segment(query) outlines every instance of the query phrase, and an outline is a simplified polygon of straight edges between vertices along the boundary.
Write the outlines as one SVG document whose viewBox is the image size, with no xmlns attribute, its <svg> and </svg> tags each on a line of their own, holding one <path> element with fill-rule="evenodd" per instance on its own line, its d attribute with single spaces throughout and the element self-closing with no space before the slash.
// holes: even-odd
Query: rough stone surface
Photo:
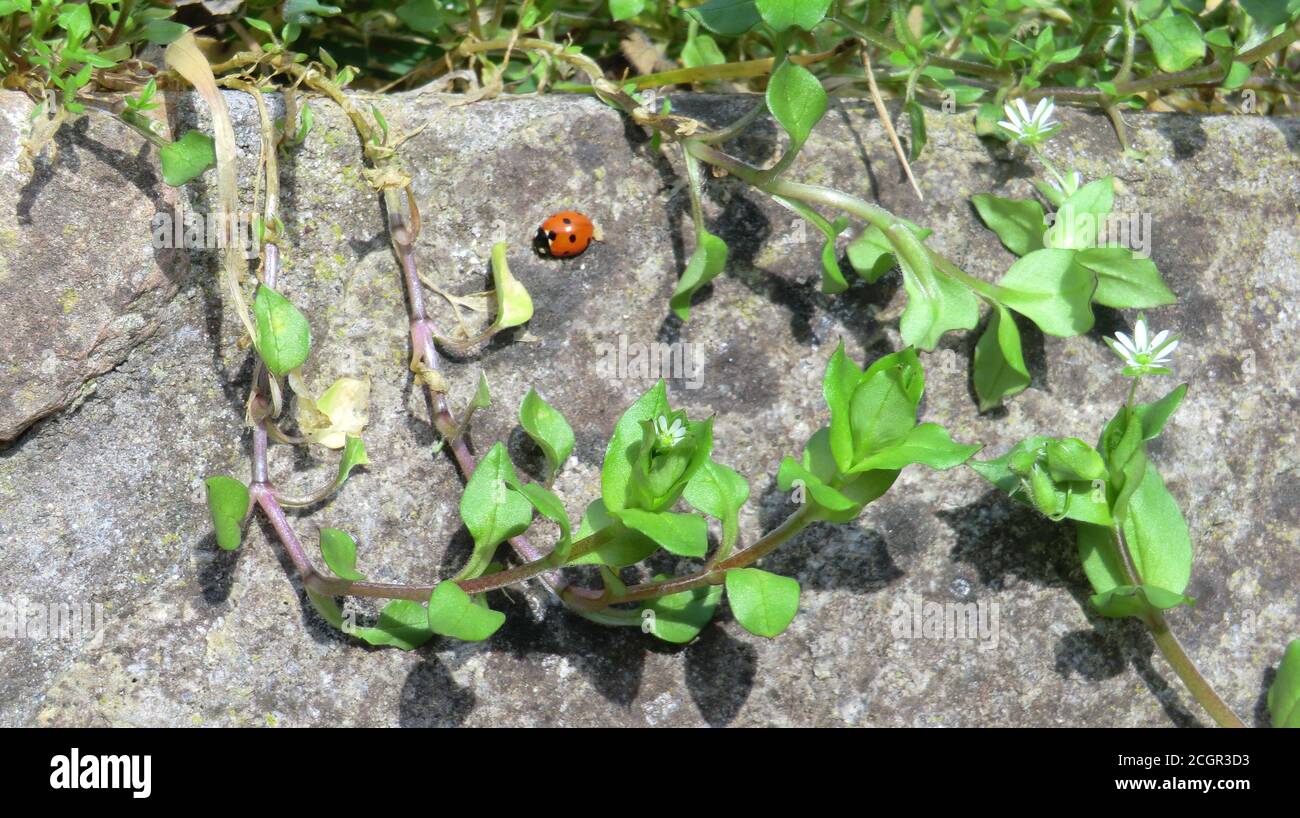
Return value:
<svg viewBox="0 0 1300 818">
<path fill-rule="evenodd" d="M 149 233 L 135 229 L 175 195 L 163 183 L 146 141 L 103 118 L 84 118 L 59 133 L 55 145 L 60 159 L 37 164 L 34 174 L 22 173 L 17 162 L 33 105 L 22 94 L 0 94 L 0 189 L 5 191 L 0 217 L 0 301 L 6 318 L 0 336 L 0 443 L 11 441 L 30 424 L 85 397 L 94 387 L 86 382 L 118 365 L 135 345 L 157 327 L 160 309 L 172 298 L 188 266 L 184 255 L 171 250 L 153 248 Z"/>
<path fill-rule="evenodd" d="M 112 328 L 141 285 L 163 272 L 180 290 L 157 314 L 160 325 L 75 409 L 37 426 L 0 453 L 0 600 L 104 605 L 102 639 L 0 639 L 0 723 L 7 725 L 198 724 L 241 725 L 1160 725 L 1208 722 L 1137 625 L 1095 617 L 1069 532 L 999 497 L 969 471 L 909 471 L 853 525 L 814 527 L 765 561 L 803 584 L 801 614 L 777 640 L 750 637 L 724 611 L 693 645 L 669 647 L 635 631 L 604 629 L 567 614 L 534 589 L 495 598 L 508 623 L 486 644 L 432 643 L 413 653 L 363 647 L 318 620 L 265 526 L 254 522 L 235 556 L 217 551 L 201 496 L 204 474 L 248 474 L 242 403 L 252 367 L 216 286 L 211 252 L 162 263 L 148 251 L 148 216 L 164 206 L 153 155 L 125 136 L 97 128 L 73 135 L 41 182 L 6 184 L 0 219 L 67 209 L 60 220 L 21 227 L 24 245 L 3 244 L 4 350 L 25 373 L 42 366 L 33 328 L 66 320 L 56 296 L 78 264 L 77 303 Z M 670 397 L 697 417 L 716 412 L 717 457 L 749 476 L 754 492 L 742 515 L 742 539 L 752 541 L 793 508 L 772 478 L 779 460 L 827 420 L 819 389 L 823 363 L 841 337 L 858 360 L 895 348 L 902 295 L 896 275 L 831 298 L 818 293 L 818 234 L 732 178 L 707 182 L 707 219 L 732 245 L 731 269 L 700 299 L 688 324 L 667 317 L 666 302 L 689 251 L 689 218 L 678 169 L 612 110 L 584 98 L 518 99 L 451 107 L 435 99 L 401 95 L 380 102 L 395 128 L 427 126 L 403 151 L 425 222 L 418 249 L 425 272 L 456 293 L 488 287 L 488 248 L 507 239 L 514 273 L 532 290 L 538 308 L 530 328 L 446 369 L 457 403 L 468 400 L 480 369 L 492 384 L 495 405 L 475 419 L 475 449 L 502 438 L 525 471 L 540 463 L 517 427 L 515 408 L 531 384 L 567 414 L 578 436 L 574 460 L 556 485 L 575 518 L 596 493 L 603 445 L 620 411 L 651 381 L 605 377 L 602 344 L 689 341 L 705 359 L 697 390 L 670 378 Z M 1299 123 L 1248 117 L 1128 116 L 1142 160 L 1122 157 L 1105 118 L 1066 110 L 1066 131 L 1049 148 L 1057 162 L 1120 180 L 1117 210 L 1151 215 L 1151 252 L 1180 301 L 1149 317 L 1186 335 L 1175 365 L 1192 392 L 1152 454 L 1186 512 L 1196 545 L 1192 608 L 1171 617 L 1189 651 L 1230 704 L 1251 723 L 1264 719 L 1263 695 L 1286 641 L 1300 634 L 1293 580 L 1300 570 L 1300 504 L 1296 476 L 1298 239 Z M 370 375 L 374 384 L 367 441 L 373 465 L 332 502 L 292 520 L 309 546 L 318 526 L 345 527 L 359 539 L 361 568 L 376 579 L 428 579 L 452 573 L 469 548 L 456 512 L 459 478 L 446 456 L 435 455 L 422 401 L 410 385 L 403 300 L 375 198 L 361 177 L 356 140 L 337 111 L 318 103 L 315 131 L 283 169 L 290 250 L 282 288 L 311 316 L 316 348 L 306 372 L 318 387 L 340 374 Z M 974 136 L 968 118 L 930 113 L 930 145 L 916 168 L 926 202 L 909 193 L 869 106 L 836 104 L 790 175 L 872 198 L 937 231 L 931 242 L 978 276 L 996 278 L 1011 260 L 967 204 L 974 192 L 1027 196 L 1032 167 Z M 998 453 L 1033 431 L 1093 438 L 1124 388 L 1101 338 L 1133 317 L 1103 310 L 1093 334 L 1065 340 L 1026 334 L 1033 385 L 1005 411 L 979 416 L 967 381 L 973 334 L 954 334 L 931 356 L 924 414 Z M 896 637 L 891 612 L 914 599 L 998 605 L 997 643 Z M 562 207 L 579 207 L 601 222 L 606 240 L 571 262 L 538 258 L 526 247 L 539 220 Z M 331 454 L 273 449 L 274 478 L 294 488 L 316 485 L 334 469 Z M 247 97 L 230 95 L 247 177 L 256 156 L 255 112 Z M 723 120 L 742 112 L 748 101 L 679 98 L 676 109 Z M 757 162 L 776 151 L 770 122 L 736 148 Z M 57 393 L 89 369 L 64 366 L 27 387 Z M 17 116 L 2 125 L 0 155 L 13 157 Z M 196 209 L 209 206 L 202 179 L 186 191 Z M 184 99 L 179 115 L 203 120 Z"/>
</svg>

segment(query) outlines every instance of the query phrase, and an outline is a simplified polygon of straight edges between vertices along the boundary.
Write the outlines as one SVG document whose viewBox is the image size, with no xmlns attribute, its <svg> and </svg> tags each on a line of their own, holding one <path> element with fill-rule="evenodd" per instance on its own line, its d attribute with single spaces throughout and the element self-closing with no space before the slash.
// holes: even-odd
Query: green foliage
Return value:
<svg viewBox="0 0 1300 818">
<path fill-rule="evenodd" d="M 1029 385 L 1031 378 L 1024 360 L 1020 332 L 1010 311 L 999 303 L 993 303 L 987 327 L 978 340 L 974 351 L 973 384 L 979 400 L 979 410 L 983 412 L 1000 405 L 1007 398 L 1020 393 Z"/>
<path fill-rule="evenodd" d="M 799 583 L 794 579 L 777 575 L 755 568 L 742 568 L 727 571 L 725 577 L 726 593 L 733 613 L 740 624 L 748 631 L 758 636 L 775 637 L 787 628 L 798 611 L 800 588 Z"/>
<path fill-rule="evenodd" d="M 824 115 L 827 107 L 827 95 L 820 82 L 809 70 L 787 59 L 773 74 L 766 93 L 766 103 L 772 114 L 790 136 L 791 144 L 787 152 L 794 155 L 807 140 L 813 128 Z"/>
<path fill-rule="evenodd" d="M 723 585 L 711 585 L 706 587 L 663 596 L 645 604 L 642 609 L 642 621 L 647 630 L 658 638 L 671 643 L 682 644 L 692 641 L 712 619 L 724 592 Z M 668 578 L 660 574 L 656 579 L 661 580 Z"/>
<path fill-rule="evenodd" d="M 534 389 L 530 389 L 520 405 L 519 414 L 520 424 L 527 434 L 542 451 L 545 457 L 550 478 L 554 477 L 572 452 L 575 444 L 574 434 L 563 414 L 546 402 Z"/>
<path fill-rule="evenodd" d="M 172 187 L 178 187 L 195 178 L 211 167 L 215 166 L 216 158 L 214 144 L 212 138 L 201 132 L 192 130 L 185 133 L 182 138 L 161 148 L 160 158 L 164 181 Z"/>
<path fill-rule="evenodd" d="M 255 345 L 269 371 L 278 376 L 283 376 L 302 365 L 309 354 L 311 342 L 309 325 L 306 318 L 295 306 L 276 291 L 264 285 L 259 285 L 254 303 L 254 312 L 257 335 Z"/>
<path fill-rule="evenodd" d="M 466 485 L 460 504 L 460 514 L 474 541 L 473 554 L 456 579 L 460 580 L 479 576 L 487 569 L 498 546 L 507 539 L 523 532 L 528 528 L 532 520 L 533 506 L 529 499 L 510 486 L 519 484 L 519 480 L 503 444 L 498 442 L 482 457 Z"/>
<path fill-rule="evenodd" d="M 1300 726 L 1300 639 L 1291 641 L 1285 652 L 1272 685 L 1267 696 L 1267 703 L 1273 726 L 1295 728 Z"/>
<path fill-rule="evenodd" d="M 352 581 L 364 580 L 364 576 L 356 570 L 356 543 L 346 532 L 333 528 L 321 528 L 320 533 L 320 544 L 323 557 L 330 569 L 340 578 Z"/>
<path fill-rule="evenodd" d="M 723 271 L 725 267 L 728 254 L 728 246 L 722 239 L 702 229 L 696 236 L 697 245 L 672 295 L 670 303 L 671 309 L 683 320 L 688 320 L 690 316 L 690 302 L 695 293 Z"/>
<path fill-rule="evenodd" d="M 481 641 L 487 639 L 501 627 L 505 620 L 505 614 L 476 603 L 466 592 L 453 582 L 442 582 L 435 587 L 429 599 L 427 614 L 427 626 L 433 633 L 465 641 Z"/>
<path fill-rule="evenodd" d="M 248 489 L 242 482 L 226 476 L 214 476 L 206 479 L 205 484 L 208 505 L 215 531 L 218 545 L 224 550 L 235 550 L 240 547 L 242 536 L 242 522 L 249 509 L 250 497 Z"/>
</svg>

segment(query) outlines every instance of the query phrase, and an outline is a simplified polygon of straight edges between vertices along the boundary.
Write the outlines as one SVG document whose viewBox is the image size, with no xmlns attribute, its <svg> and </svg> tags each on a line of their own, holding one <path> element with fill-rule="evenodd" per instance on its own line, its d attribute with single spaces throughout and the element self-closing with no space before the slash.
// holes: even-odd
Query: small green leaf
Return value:
<svg viewBox="0 0 1300 818">
<path fill-rule="evenodd" d="M 1107 176 L 1084 185 L 1063 201 L 1055 213 L 1052 225 L 1044 239 L 1044 246 L 1048 248 L 1082 250 L 1095 248 L 1113 206 L 1114 178 Z"/>
<path fill-rule="evenodd" d="M 144 39 L 153 44 L 164 45 L 171 43 L 189 30 L 187 26 L 170 20 L 150 20 L 143 28 Z"/>
<path fill-rule="evenodd" d="M 708 65 L 718 65 L 723 64 L 727 61 L 725 56 L 713 38 L 706 34 L 699 34 L 689 39 L 682 49 L 681 60 L 684 65 L 689 68 Z"/>
<path fill-rule="evenodd" d="M 893 245 L 878 227 L 869 226 L 847 246 L 847 255 L 852 267 L 867 283 L 873 283 L 894 267 L 896 263 Z M 903 221 L 919 240 L 923 241 L 933 232 L 909 222 Z"/>
<path fill-rule="evenodd" d="M 465 641 L 482 641 L 494 634 L 506 620 L 504 614 L 478 604 L 454 582 L 444 581 L 437 585 L 430 596 L 427 614 L 427 624 L 433 633 Z"/>
<path fill-rule="evenodd" d="M 413 650 L 432 638 L 433 633 L 429 628 L 428 614 L 423 604 L 410 600 L 394 600 L 386 605 L 381 611 L 375 627 L 359 627 L 350 631 L 353 635 L 372 645 L 379 646 L 392 646 L 404 650 Z"/>
<path fill-rule="evenodd" d="M 214 165 L 216 161 L 214 142 L 210 136 L 199 131 L 192 130 L 185 133 L 180 139 L 165 146 L 160 149 L 160 160 L 165 183 L 173 187 L 178 187 L 195 178 Z"/>
<path fill-rule="evenodd" d="M 706 3 L 686 11 L 712 32 L 727 36 L 735 36 L 747 32 L 762 19 L 756 5 L 755 0 L 710 0 Z"/>
<path fill-rule="evenodd" d="M 604 506 L 611 511 L 621 510 L 627 506 L 634 459 L 643 437 L 642 423 L 669 412 L 664 381 L 660 380 L 630 406 L 617 423 L 608 445 L 602 467 L 601 483 Z"/>
<path fill-rule="evenodd" d="M 798 611 L 800 587 L 795 579 L 774 574 L 755 568 L 742 568 L 727 571 L 725 577 L 726 592 L 734 615 L 739 623 L 748 631 L 758 636 L 773 637 L 785 630 Z"/>
<path fill-rule="evenodd" d="M 924 108 L 917 99 L 911 99 L 906 102 L 904 107 L 908 115 L 911 129 L 910 138 L 909 159 L 914 162 L 919 158 L 927 141 L 927 134 Z"/>
<path fill-rule="evenodd" d="M 205 480 L 207 500 L 216 535 L 218 545 L 225 550 L 235 550 L 240 547 L 242 536 L 242 522 L 248 511 L 250 500 L 248 489 L 241 481 L 225 476 L 213 476 Z"/>
<path fill-rule="evenodd" d="M 334 598 L 317 593 L 308 588 L 306 591 L 309 601 L 313 607 L 329 624 L 338 629 L 343 630 L 345 626 L 343 614 Z"/>
<path fill-rule="evenodd" d="M 355 581 L 363 580 L 365 576 L 355 570 L 356 554 L 356 544 L 352 537 L 342 530 L 331 528 L 321 528 L 320 533 L 320 545 L 323 557 L 329 568 L 339 577 L 346 580 Z"/>
<path fill-rule="evenodd" d="M 1240 0 L 1240 4 L 1263 31 L 1269 31 L 1273 28 L 1294 18 L 1300 13 L 1300 0 L 1288 0 L 1284 3 L 1280 0 Z"/>
<path fill-rule="evenodd" d="M 659 546 L 650 538 L 639 532 L 625 527 L 611 516 L 600 498 L 589 505 L 573 537 L 574 541 L 581 540 L 598 531 L 614 526 L 613 536 L 610 540 L 589 553 L 569 561 L 569 565 L 602 565 L 614 568 L 620 568 L 640 562 L 658 550 Z"/>
<path fill-rule="evenodd" d="M 460 502 L 460 514 L 475 542 L 473 554 L 464 569 L 455 578 L 459 580 L 478 576 L 487 568 L 497 547 L 504 541 L 525 531 L 532 521 L 533 505 L 527 498 L 509 486 L 520 483 L 504 446 L 498 441 L 479 462 L 466 486 Z"/>
<path fill-rule="evenodd" d="M 690 303 L 694 294 L 724 270 L 728 254 L 728 246 L 722 239 L 706 231 L 701 231 L 697 237 L 697 246 L 679 280 L 670 301 L 670 306 L 676 315 L 684 321 L 690 318 Z"/>
<path fill-rule="evenodd" d="M 1044 211 L 1038 201 L 1031 199 L 1023 200 L 1007 199 L 985 194 L 978 194 L 972 197 L 972 202 L 984 223 L 994 231 L 1007 249 L 1021 257 L 1043 247 L 1043 237 L 1047 229 Z"/>
<path fill-rule="evenodd" d="M 1019 330 L 1011 313 L 1000 304 L 994 303 L 988 325 L 975 347 L 974 356 L 973 383 L 979 400 L 979 410 L 983 412 L 1000 405 L 1007 398 L 1018 394 L 1028 387 L 1031 379 L 1024 360 Z"/>
<path fill-rule="evenodd" d="M 916 424 L 914 404 L 904 382 L 904 372 L 898 368 L 890 368 L 866 373 L 853 393 L 850 407 L 853 447 L 851 467 L 844 472 L 859 471 L 858 465 L 868 456 L 896 443 L 911 431 Z"/>
<path fill-rule="evenodd" d="M 820 82 L 809 70 L 786 59 L 771 77 L 766 93 L 766 99 L 769 110 L 790 136 L 791 144 L 788 151 L 797 152 L 807 139 L 812 129 L 825 113 L 827 105 L 827 95 Z"/>
<path fill-rule="evenodd" d="M 875 452 L 853 466 L 852 473 L 878 469 L 897 470 L 911 464 L 922 464 L 935 469 L 949 469 L 962 464 L 982 448 L 980 444 L 969 445 L 953 442 L 945 428 L 936 423 L 923 423 L 910 430 L 905 436 L 894 443 Z"/>
<path fill-rule="evenodd" d="M 309 326 L 306 318 L 294 305 L 277 292 L 263 285 L 259 285 L 254 303 L 254 310 L 257 334 L 256 347 L 269 371 L 278 376 L 282 376 L 302 365 L 308 356 L 311 343 Z"/>
<path fill-rule="evenodd" d="M 394 11 L 397 17 L 411 29 L 422 34 L 433 34 L 444 26 L 444 16 L 436 0 L 409 0 Z"/>
<path fill-rule="evenodd" d="M 810 32 L 824 19 L 832 0 L 756 0 L 757 9 L 762 18 L 775 30 L 779 32 L 796 26 Z"/>
<path fill-rule="evenodd" d="M 545 401 L 534 389 L 530 389 L 520 405 L 519 416 L 521 425 L 527 434 L 542 451 L 546 459 L 549 476 L 554 477 L 572 452 L 575 442 L 573 431 L 562 414 Z"/>
<path fill-rule="evenodd" d="M 658 598 L 644 605 L 642 609 L 643 622 L 648 619 L 650 632 L 658 638 L 671 643 L 684 644 L 692 641 L 712 619 L 723 594 L 723 585 L 711 585 L 706 587 L 681 592 Z M 653 612 L 652 616 L 646 618 L 646 611 Z"/>
<path fill-rule="evenodd" d="M 1088 482 L 1103 479 L 1107 476 L 1106 466 L 1100 454 L 1092 447 L 1078 438 L 1050 439 L 1045 446 L 1046 460 L 1049 473 L 1054 481 L 1061 482 L 1084 481 Z"/>
<path fill-rule="evenodd" d="M 561 500 L 549 489 L 537 483 L 522 483 L 515 487 L 533 506 L 542 515 L 558 525 L 561 531 L 561 537 L 555 546 L 556 552 L 553 556 L 557 564 L 562 564 L 567 561 L 568 547 L 570 545 L 571 527 L 567 513 Z"/>
<path fill-rule="evenodd" d="M 679 556 L 702 557 L 707 553 L 708 547 L 707 521 L 701 516 L 663 511 L 651 512 L 640 509 L 629 508 L 612 513 L 627 526 L 646 535 L 666 550 Z"/>
<path fill-rule="evenodd" d="M 615 21 L 621 21 L 629 19 L 640 14 L 644 11 L 646 0 L 609 0 L 609 7 L 611 18 Z"/>
<path fill-rule="evenodd" d="M 1177 594 L 1183 593 L 1190 578 L 1192 547 L 1186 523 L 1176 502 L 1153 465 L 1147 465 L 1137 489 L 1133 493 L 1124 516 L 1123 531 L 1131 556 L 1144 584 L 1156 586 Z M 1129 583 L 1112 534 L 1108 529 L 1095 525 L 1078 525 L 1077 542 L 1086 574 L 1098 595 Z"/>
<path fill-rule="evenodd" d="M 1169 73 L 1185 70 L 1203 59 L 1206 46 L 1200 30 L 1195 21 L 1189 16 L 1170 11 L 1167 15 L 1145 23 L 1138 29 L 1138 33 L 1151 45 L 1158 67 L 1163 71 Z"/>
<path fill-rule="evenodd" d="M 1127 617 L 1145 618 L 1151 612 L 1157 610 L 1166 610 L 1181 605 L 1194 603 L 1191 599 L 1179 593 L 1175 593 L 1159 587 L 1148 585 L 1135 586 L 1127 585 L 1117 587 L 1091 597 L 1091 602 L 1103 616 L 1116 618 Z"/>
<path fill-rule="evenodd" d="M 1300 728 L 1300 639 L 1292 641 L 1287 647 L 1273 683 L 1268 694 L 1267 699 L 1272 725 L 1279 728 Z"/>
<path fill-rule="evenodd" d="M 491 254 L 492 271 L 497 304 L 497 313 L 493 326 L 494 332 L 525 324 L 533 316 L 533 306 L 530 295 L 524 287 L 510 272 L 506 257 L 507 246 L 506 242 L 498 242 L 493 246 Z"/>
<path fill-rule="evenodd" d="M 840 473 L 847 473 L 853 464 L 854 446 L 852 427 L 852 401 L 854 393 L 863 375 L 862 371 L 846 354 L 842 340 L 829 360 L 825 369 L 823 383 L 823 396 L 830 410 L 829 444 Z"/>
<path fill-rule="evenodd" d="M 1048 248 L 1033 251 L 1013 264 L 999 283 L 998 297 L 1005 305 L 1029 318 L 1049 335 L 1068 337 L 1084 333 L 1093 327 L 1094 319 L 1091 303 L 1096 281 L 1091 272 L 1077 263 L 1076 254 L 1070 250 Z"/>
<path fill-rule="evenodd" d="M 951 330 L 975 328 L 979 320 L 978 300 L 967 287 L 933 267 L 922 243 L 909 228 L 900 224 L 890 225 L 889 236 L 894 241 L 903 275 L 908 302 L 900 321 L 900 332 L 906 344 L 925 350 L 934 350 L 942 335 Z"/>
<path fill-rule="evenodd" d="M 335 484 L 337 486 L 342 486 L 348 478 L 352 470 L 358 466 L 365 465 L 369 463 L 364 443 L 361 437 L 349 435 L 346 440 L 343 456 L 340 462 Z"/>
<path fill-rule="evenodd" d="M 1159 435 L 1169 420 L 1179 407 L 1187 392 L 1188 386 L 1185 382 L 1176 387 L 1160 399 L 1150 404 L 1138 404 L 1133 408 L 1142 425 L 1144 440 L 1152 440 Z"/>
<path fill-rule="evenodd" d="M 1176 298 L 1166 285 L 1153 261 L 1124 247 L 1101 247 L 1078 251 L 1076 257 L 1079 264 L 1096 274 L 1098 282 L 1093 298 L 1097 303 L 1116 308 L 1150 308 L 1174 303 Z"/>
<path fill-rule="evenodd" d="M 709 459 L 687 484 L 683 496 L 692 507 L 721 521 L 723 529 L 722 553 L 727 553 L 733 547 L 738 536 L 738 513 L 750 494 L 750 487 L 742 475 L 726 466 Z"/>
</svg>

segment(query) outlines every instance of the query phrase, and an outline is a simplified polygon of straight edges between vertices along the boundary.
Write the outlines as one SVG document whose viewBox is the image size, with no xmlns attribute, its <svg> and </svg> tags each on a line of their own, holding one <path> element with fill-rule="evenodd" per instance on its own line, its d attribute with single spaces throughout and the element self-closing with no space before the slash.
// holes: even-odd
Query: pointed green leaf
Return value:
<svg viewBox="0 0 1300 818">
<path fill-rule="evenodd" d="M 642 423 L 669 412 L 664 381 L 660 380 L 630 406 L 617 423 L 608 445 L 602 467 L 601 483 L 604 506 L 612 512 L 625 508 L 628 503 L 628 496 L 635 455 L 642 441 Z"/>
<path fill-rule="evenodd" d="M 774 574 L 755 568 L 742 568 L 727 571 L 725 577 L 726 592 L 734 615 L 739 623 L 748 631 L 758 636 L 773 637 L 784 631 L 798 612 L 800 587 L 795 579 Z"/>
<path fill-rule="evenodd" d="M 701 231 L 697 236 L 697 246 L 679 280 L 670 301 L 670 306 L 676 315 L 684 321 L 690 318 L 690 303 L 694 294 L 724 270 L 728 253 L 728 246 L 722 239 L 706 231 Z"/>
<path fill-rule="evenodd" d="M 242 536 L 242 522 L 248 511 L 250 500 L 248 489 L 241 481 L 225 476 L 213 476 L 205 480 L 207 500 L 216 535 L 218 545 L 225 550 L 235 550 L 240 547 Z"/>
<path fill-rule="evenodd" d="M 1268 693 L 1267 700 L 1273 727 L 1300 728 L 1300 639 L 1292 641 L 1287 647 L 1273 683 Z"/>
<path fill-rule="evenodd" d="M 309 326 L 305 317 L 295 306 L 276 291 L 259 284 L 254 304 L 255 322 L 257 334 L 256 347 L 268 370 L 280 377 L 302 365 L 308 356 L 311 343 Z"/>
<path fill-rule="evenodd" d="M 1031 380 L 1023 355 L 1020 333 L 1013 316 L 1004 306 L 994 303 L 988 325 L 975 347 L 974 356 L 973 383 L 979 400 L 979 410 L 983 412 L 1000 405 L 1007 398 L 1023 392 Z"/>
<path fill-rule="evenodd" d="M 427 624 L 433 633 L 465 641 L 483 641 L 498 630 L 505 621 L 505 614 L 478 604 L 462 589 L 456 583 L 444 581 L 437 585 L 430 596 L 427 613 Z"/>
<path fill-rule="evenodd" d="M 478 576 L 487 568 L 496 549 L 503 541 L 525 531 L 531 523 L 533 506 L 529 500 L 509 486 L 518 484 L 518 478 L 504 446 L 498 441 L 480 461 L 466 485 L 460 504 L 460 514 L 474 540 L 474 551 L 467 565 L 455 578 L 462 579 Z"/>
<path fill-rule="evenodd" d="M 351 630 L 353 635 L 372 645 L 379 646 L 392 646 L 404 650 L 413 650 L 432 638 L 433 632 L 429 629 L 428 614 L 423 604 L 410 600 L 394 600 L 386 605 L 381 611 L 375 627 L 361 627 Z"/>
<path fill-rule="evenodd" d="M 357 436 L 349 435 L 346 440 L 343 456 L 340 462 L 335 484 L 337 486 L 342 486 L 348 478 L 352 470 L 358 466 L 365 465 L 369 463 L 363 439 Z"/>
<path fill-rule="evenodd" d="M 1153 261 L 1124 247 L 1101 247 L 1078 251 L 1077 258 L 1079 264 L 1097 275 L 1098 285 L 1093 297 L 1097 303 L 1116 308 L 1148 308 L 1175 303 L 1176 297 L 1166 285 Z"/>
<path fill-rule="evenodd" d="M 738 537 L 738 512 L 749 496 L 750 488 L 744 477 L 735 471 L 710 459 L 701 468 L 689 481 L 683 495 L 689 504 L 700 511 L 720 520 L 723 528 L 723 542 L 721 548 L 724 553 L 729 552 Z"/>
<path fill-rule="evenodd" d="M 187 132 L 178 140 L 160 148 L 160 161 L 165 183 L 173 187 L 178 187 L 195 178 L 214 165 L 216 161 L 214 142 L 210 136 L 201 132 L 192 130 Z"/>
<path fill-rule="evenodd" d="M 520 405 L 519 414 L 521 426 L 542 451 L 547 461 L 548 475 L 552 477 L 556 474 L 572 452 L 575 442 L 573 431 L 561 412 L 551 406 L 534 389 L 530 389 Z"/>
<path fill-rule="evenodd" d="M 334 574 L 343 579 L 353 581 L 362 581 L 365 577 L 355 569 L 356 555 L 356 544 L 352 537 L 342 530 L 331 528 L 321 528 L 320 533 L 320 546 L 325 562 Z"/>
<path fill-rule="evenodd" d="M 998 298 L 1005 305 L 1031 319 L 1044 333 L 1061 337 L 1069 337 L 1087 332 L 1094 324 L 1091 302 L 1095 286 L 1095 276 L 1078 263 L 1072 250 L 1042 249 L 1034 251 L 1015 262 L 999 282 Z"/>
<path fill-rule="evenodd" d="M 492 270 L 497 306 L 497 314 L 492 327 L 497 331 L 518 326 L 530 320 L 533 314 L 533 306 L 530 295 L 524 287 L 510 272 L 506 257 L 507 247 L 506 242 L 498 242 L 492 247 L 491 258 Z"/>
<path fill-rule="evenodd" d="M 679 556 L 702 557 L 707 553 L 708 547 L 707 521 L 701 516 L 663 511 L 651 512 L 640 509 L 629 508 L 612 513 L 629 527 L 644 534 L 666 550 Z"/>
<path fill-rule="evenodd" d="M 790 136 L 791 144 L 788 151 L 797 152 L 807 139 L 812 129 L 825 113 L 827 105 L 827 95 L 820 82 L 809 70 L 787 59 L 771 76 L 766 93 L 767 104 L 773 115 Z"/>
<path fill-rule="evenodd" d="M 901 469 L 910 464 L 922 464 L 935 469 L 948 469 L 962 464 L 983 447 L 979 444 L 969 445 L 953 442 L 945 428 L 936 423 L 923 423 L 910 430 L 905 436 L 889 446 L 878 450 L 853 466 L 853 473 L 878 469 L 893 470 Z"/>
<path fill-rule="evenodd" d="M 600 498 L 589 505 L 573 538 L 575 542 L 584 539 L 597 531 L 616 526 L 612 539 L 587 554 L 569 561 L 569 565 L 602 565 L 614 568 L 620 568 L 640 562 L 658 550 L 658 544 L 642 533 L 625 527 L 611 516 Z"/>
<path fill-rule="evenodd" d="M 1044 211 L 1038 201 L 1031 199 L 1019 200 L 1003 198 L 985 194 L 978 194 L 972 197 L 972 202 L 984 223 L 994 231 L 1007 249 L 1021 257 L 1043 247 L 1043 236 L 1047 229 Z"/>
</svg>

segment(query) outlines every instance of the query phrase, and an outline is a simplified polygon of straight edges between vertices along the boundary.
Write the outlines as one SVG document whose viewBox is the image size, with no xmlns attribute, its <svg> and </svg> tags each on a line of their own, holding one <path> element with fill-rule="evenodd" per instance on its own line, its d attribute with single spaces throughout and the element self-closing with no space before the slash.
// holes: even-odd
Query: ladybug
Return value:
<svg viewBox="0 0 1300 818">
<path fill-rule="evenodd" d="M 553 257 L 560 258 L 574 257 L 584 252 L 596 236 L 596 229 L 590 218 L 576 211 L 561 211 L 543 221 L 537 232 L 536 241 L 541 250 Z"/>
</svg>

